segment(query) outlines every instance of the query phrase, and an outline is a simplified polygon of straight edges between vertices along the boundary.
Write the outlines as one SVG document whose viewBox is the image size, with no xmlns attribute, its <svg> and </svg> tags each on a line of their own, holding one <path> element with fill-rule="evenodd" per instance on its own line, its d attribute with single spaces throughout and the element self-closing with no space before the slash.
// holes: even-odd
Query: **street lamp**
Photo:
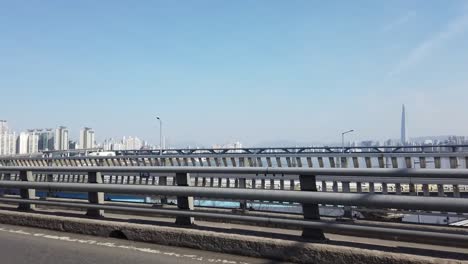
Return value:
<svg viewBox="0 0 468 264">
<path fill-rule="evenodd" d="M 163 141 L 162 122 L 161 118 L 158 116 L 156 116 L 157 120 L 159 120 L 160 126 L 160 155 L 162 155 L 163 148 L 162 141 Z"/>
<path fill-rule="evenodd" d="M 344 139 L 344 135 L 348 133 L 354 132 L 354 130 L 349 130 L 341 133 L 342 137 L 342 150 L 343 154 L 345 152 Z"/>
</svg>

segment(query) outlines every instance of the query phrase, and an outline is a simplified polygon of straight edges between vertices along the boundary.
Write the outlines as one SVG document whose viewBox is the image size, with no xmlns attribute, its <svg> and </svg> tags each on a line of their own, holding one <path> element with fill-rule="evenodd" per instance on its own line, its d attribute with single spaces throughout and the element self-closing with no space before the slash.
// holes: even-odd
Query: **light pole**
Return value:
<svg viewBox="0 0 468 264">
<path fill-rule="evenodd" d="M 160 155 L 162 155 L 163 149 L 162 140 L 163 142 L 163 134 L 162 121 L 160 117 L 158 116 L 156 116 L 157 120 L 159 120 L 160 126 Z"/>
<path fill-rule="evenodd" d="M 345 151 L 344 140 L 344 135 L 348 133 L 354 132 L 354 130 L 349 130 L 341 133 L 342 137 L 342 153 L 346 152 Z"/>
</svg>

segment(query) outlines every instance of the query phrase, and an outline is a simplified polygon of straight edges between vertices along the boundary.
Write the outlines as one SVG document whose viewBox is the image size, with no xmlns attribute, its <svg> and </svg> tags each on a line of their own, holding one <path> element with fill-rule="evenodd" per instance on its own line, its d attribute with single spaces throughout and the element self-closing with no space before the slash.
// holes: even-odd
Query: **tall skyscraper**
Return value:
<svg viewBox="0 0 468 264">
<path fill-rule="evenodd" d="M 80 135 L 79 148 L 84 149 L 90 149 L 95 147 L 95 132 L 91 129 L 93 128 L 85 127 L 80 131 Z"/>
<path fill-rule="evenodd" d="M 401 136 L 400 140 L 402 145 L 405 145 L 407 143 L 407 139 L 406 122 L 406 117 L 405 106 L 403 103 L 402 108 L 401 125 Z"/>
<path fill-rule="evenodd" d="M 54 149 L 57 150 L 68 150 L 69 148 L 69 132 L 67 128 L 63 126 L 61 126 L 57 128 L 55 132 L 54 143 Z"/>
</svg>

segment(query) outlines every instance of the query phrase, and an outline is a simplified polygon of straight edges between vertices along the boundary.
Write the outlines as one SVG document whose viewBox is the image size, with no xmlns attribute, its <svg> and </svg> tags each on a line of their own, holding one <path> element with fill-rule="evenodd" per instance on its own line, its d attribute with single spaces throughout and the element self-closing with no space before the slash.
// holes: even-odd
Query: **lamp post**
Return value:
<svg viewBox="0 0 468 264">
<path fill-rule="evenodd" d="M 346 152 L 345 151 L 344 140 L 344 135 L 348 133 L 354 132 L 354 130 L 349 130 L 341 133 L 342 137 L 342 153 Z"/>
<path fill-rule="evenodd" d="M 157 120 L 159 120 L 160 126 L 160 155 L 162 155 L 163 149 L 162 140 L 163 142 L 163 134 L 162 121 L 160 117 L 158 116 L 156 116 Z"/>
</svg>

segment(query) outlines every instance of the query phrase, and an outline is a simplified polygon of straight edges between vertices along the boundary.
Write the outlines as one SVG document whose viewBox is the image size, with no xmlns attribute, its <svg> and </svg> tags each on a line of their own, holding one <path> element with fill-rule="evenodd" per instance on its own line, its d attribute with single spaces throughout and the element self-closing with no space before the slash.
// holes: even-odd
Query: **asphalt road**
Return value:
<svg viewBox="0 0 468 264">
<path fill-rule="evenodd" d="M 258 259 L 182 248 L 163 246 L 152 244 L 109 238 L 104 238 L 51 231 L 42 229 L 5 225 L 0 224 L 0 263 L 19 264 L 71 264 L 104 263 L 128 264 L 141 263 L 165 263 L 170 264 L 175 263 L 179 264 L 194 263 L 255 264 L 280 263 L 270 260 Z"/>
</svg>

